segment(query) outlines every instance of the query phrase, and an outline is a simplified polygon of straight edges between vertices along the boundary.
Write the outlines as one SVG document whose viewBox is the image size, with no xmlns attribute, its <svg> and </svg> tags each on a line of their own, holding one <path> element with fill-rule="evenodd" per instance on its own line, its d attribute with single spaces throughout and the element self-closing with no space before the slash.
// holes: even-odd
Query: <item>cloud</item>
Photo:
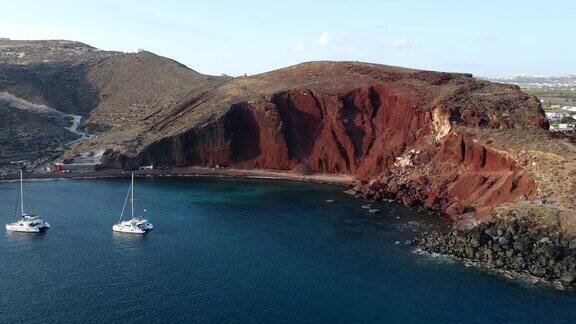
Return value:
<svg viewBox="0 0 576 324">
<path fill-rule="evenodd" d="M 331 35 L 327 32 L 325 32 L 321 34 L 319 40 L 319 45 L 322 47 L 326 47 L 331 41 Z"/>
<path fill-rule="evenodd" d="M 406 49 L 411 48 L 414 46 L 413 42 L 407 39 L 399 39 L 391 45 L 393 48 L 398 49 Z"/>
<path fill-rule="evenodd" d="M 298 41 L 294 46 L 292 50 L 293 53 L 301 53 L 305 51 L 306 51 L 307 47 L 305 42 L 301 41 Z"/>
</svg>

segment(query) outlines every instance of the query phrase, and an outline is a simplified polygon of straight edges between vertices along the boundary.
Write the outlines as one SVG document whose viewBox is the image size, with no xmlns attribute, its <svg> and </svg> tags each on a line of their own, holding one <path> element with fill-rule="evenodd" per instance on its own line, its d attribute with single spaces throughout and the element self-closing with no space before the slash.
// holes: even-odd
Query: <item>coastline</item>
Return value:
<svg viewBox="0 0 576 324">
<path fill-rule="evenodd" d="M 576 240 L 571 236 L 564 233 L 556 226 L 543 226 L 534 222 L 532 217 L 519 217 L 510 219 L 495 219 L 481 224 L 471 229 L 461 230 L 447 230 L 443 231 L 433 230 L 424 232 L 418 237 L 408 242 L 424 252 L 449 256 L 466 264 L 481 268 L 507 276 L 517 276 L 523 278 L 529 278 L 532 282 L 545 283 L 557 289 L 564 290 L 573 289 L 576 283 Z"/>
<path fill-rule="evenodd" d="M 441 258 L 445 258 L 451 262 L 457 262 L 466 267 L 470 267 L 483 272 L 517 282 L 523 282 L 528 284 L 542 286 L 557 290 L 566 291 L 573 291 L 573 287 L 565 284 L 559 280 L 549 280 L 539 277 L 534 276 L 526 272 L 521 272 L 498 268 L 490 267 L 485 263 L 470 259 L 459 257 L 453 254 L 444 254 L 422 249 L 423 248 L 417 246 L 416 248 L 412 250 L 412 253 L 427 257 L 432 259 Z"/>
<path fill-rule="evenodd" d="M 576 277 L 576 266 L 571 266 L 576 258 L 576 250 L 571 249 L 570 239 L 561 236 L 553 230 L 536 230 L 537 226 L 529 226 L 526 220 L 519 222 L 517 218 L 512 224 L 496 220 L 489 221 L 467 229 L 458 229 L 453 227 L 430 229 L 422 232 L 407 243 L 415 246 L 420 252 L 444 255 L 465 264 L 510 278 L 519 278 L 535 283 L 548 285 L 557 289 L 566 290 L 573 287 Z M 310 182 L 348 187 L 357 183 L 353 176 L 340 174 L 319 174 L 303 175 L 286 171 L 257 169 L 253 170 L 201 167 L 196 166 L 161 170 L 134 170 L 135 177 L 206 177 Z M 59 179 L 91 179 L 128 177 L 132 172 L 114 169 L 87 172 L 31 173 L 27 175 L 26 179 L 42 180 Z M 364 193 L 356 191 L 354 187 L 343 192 L 357 198 L 372 199 Z M 17 180 L 18 176 L 14 174 L 0 177 L 0 182 Z M 520 247 L 515 243 L 525 240 L 526 236 L 533 239 Z M 519 231 L 520 224 L 527 225 Z"/>
<path fill-rule="evenodd" d="M 310 182 L 343 186 L 347 186 L 352 184 L 356 181 L 353 176 L 342 174 L 315 174 L 305 175 L 297 174 L 286 171 L 258 169 L 254 170 L 249 170 L 226 168 L 216 168 L 193 166 L 194 167 L 173 168 L 166 170 L 137 170 L 133 171 L 136 177 L 216 177 L 227 178 L 250 179 L 280 180 L 289 181 Z M 133 172 L 117 169 L 102 170 L 83 172 L 58 172 L 30 173 L 26 175 L 26 179 L 86 179 L 109 178 L 126 177 Z M 10 175 L 0 176 L 0 182 L 7 181 L 18 180 L 18 174 L 12 174 Z"/>
<path fill-rule="evenodd" d="M 527 210 L 517 211 L 512 210 L 506 214 L 492 214 L 490 218 L 477 221 L 469 217 L 459 218 L 443 214 L 451 223 L 445 227 L 435 227 L 425 229 L 406 242 L 424 253 L 446 256 L 462 262 L 467 266 L 472 266 L 511 278 L 520 278 L 534 283 L 543 284 L 562 290 L 573 290 L 576 286 L 576 236 L 564 232 L 558 224 L 553 224 L 540 222 L 536 214 Z M 361 186 L 355 186 L 344 192 L 355 197 L 380 201 L 385 199 L 374 199 L 374 195 L 363 191 Z"/>
</svg>

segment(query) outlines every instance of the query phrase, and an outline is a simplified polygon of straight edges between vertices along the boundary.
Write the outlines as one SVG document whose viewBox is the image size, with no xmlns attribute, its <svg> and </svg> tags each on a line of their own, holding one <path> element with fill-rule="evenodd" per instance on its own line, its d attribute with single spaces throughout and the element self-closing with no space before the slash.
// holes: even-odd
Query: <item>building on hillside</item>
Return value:
<svg viewBox="0 0 576 324">
<path fill-rule="evenodd" d="M 99 163 L 72 163 L 68 164 L 60 163 L 54 163 L 54 167 L 52 169 L 56 172 L 79 172 L 79 173 L 95 171 L 100 165 Z"/>
<path fill-rule="evenodd" d="M 546 118 L 552 121 L 558 121 L 562 119 L 565 115 L 566 114 L 554 112 L 546 112 Z"/>
<path fill-rule="evenodd" d="M 574 132 L 576 129 L 576 123 L 557 123 L 559 124 L 554 124 L 550 126 L 549 130 L 553 132 Z"/>
</svg>

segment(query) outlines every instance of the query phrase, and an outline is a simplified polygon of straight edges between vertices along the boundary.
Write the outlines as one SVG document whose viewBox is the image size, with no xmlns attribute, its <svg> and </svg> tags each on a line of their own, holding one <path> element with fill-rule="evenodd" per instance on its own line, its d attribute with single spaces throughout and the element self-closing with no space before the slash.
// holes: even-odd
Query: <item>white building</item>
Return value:
<svg viewBox="0 0 576 324">
<path fill-rule="evenodd" d="M 561 123 L 557 124 L 558 130 L 563 131 L 574 130 L 576 126 L 575 124 Z"/>
<path fill-rule="evenodd" d="M 564 116 L 564 114 L 562 113 L 550 112 L 546 112 L 546 118 L 552 121 L 557 121 L 561 120 Z"/>
</svg>

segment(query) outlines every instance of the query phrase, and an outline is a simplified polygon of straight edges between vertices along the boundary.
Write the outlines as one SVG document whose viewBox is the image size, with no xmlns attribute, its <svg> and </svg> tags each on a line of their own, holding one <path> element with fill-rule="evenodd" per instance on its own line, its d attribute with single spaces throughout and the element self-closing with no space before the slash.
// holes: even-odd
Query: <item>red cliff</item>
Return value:
<svg viewBox="0 0 576 324">
<path fill-rule="evenodd" d="M 499 130 L 513 129 L 542 130 L 548 127 L 538 100 L 525 94 L 516 86 L 497 84 L 475 79 L 469 75 L 422 71 L 354 62 L 312 62 L 250 77 L 237 78 L 215 88 L 203 95 L 184 102 L 144 131 L 145 136 L 134 151 L 110 150 L 103 157 L 107 165 L 119 167 L 133 167 L 144 164 L 153 164 L 161 166 L 216 165 L 227 167 L 291 170 L 303 166 L 316 173 L 345 173 L 354 175 L 363 183 L 361 190 L 371 197 L 397 199 L 407 204 L 420 204 L 452 214 L 486 210 L 496 204 L 535 197 L 537 184 L 521 164 L 503 150 L 476 141 L 472 129 Z"/>
</svg>

